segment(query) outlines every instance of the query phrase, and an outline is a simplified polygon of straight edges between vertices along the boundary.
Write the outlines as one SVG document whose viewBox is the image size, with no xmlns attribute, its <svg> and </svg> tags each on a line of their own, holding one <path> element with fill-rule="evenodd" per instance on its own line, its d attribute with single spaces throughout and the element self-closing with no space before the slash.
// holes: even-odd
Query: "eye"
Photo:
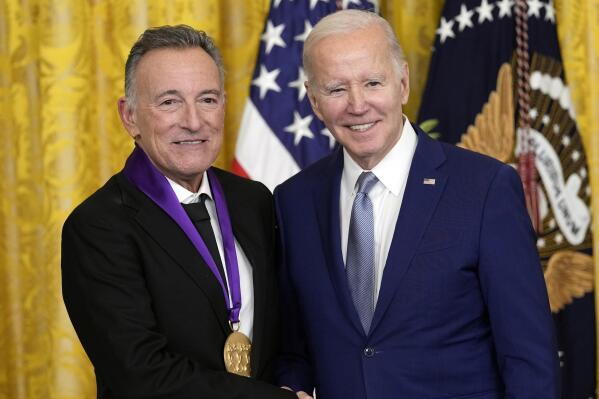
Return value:
<svg viewBox="0 0 599 399">
<path fill-rule="evenodd" d="M 331 95 L 338 95 L 342 94 L 345 90 L 345 88 L 343 87 L 334 87 L 336 88 L 332 88 L 328 89 L 328 94 Z"/>
<path fill-rule="evenodd" d="M 220 103 L 220 98 L 217 96 L 205 96 L 200 98 L 199 99 L 199 103 L 203 106 L 214 108 L 215 107 Z"/>
<path fill-rule="evenodd" d="M 159 104 L 162 106 L 171 106 L 177 103 L 175 99 L 165 99 Z"/>
<path fill-rule="evenodd" d="M 379 81 L 368 81 L 366 85 L 368 86 L 366 87 L 377 87 L 382 85 L 383 84 Z"/>
</svg>

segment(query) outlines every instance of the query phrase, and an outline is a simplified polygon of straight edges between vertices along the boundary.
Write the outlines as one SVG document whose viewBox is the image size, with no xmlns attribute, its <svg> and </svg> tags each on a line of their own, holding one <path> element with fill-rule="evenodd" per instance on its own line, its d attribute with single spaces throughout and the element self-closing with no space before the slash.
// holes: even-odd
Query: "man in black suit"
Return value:
<svg viewBox="0 0 599 399">
<path fill-rule="evenodd" d="M 223 141 L 224 108 L 223 65 L 217 48 L 205 33 L 181 25 L 148 29 L 131 49 L 125 68 L 125 96 L 119 100 L 118 107 L 123 124 L 135 141 L 136 147 L 123 169 L 73 211 L 63 227 L 62 256 L 63 297 L 70 317 L 81 341 L 95 368 L 99 398 L 295 398 L 294 394 L 269 384 L 277 342 L 274 271 L 274 220 L 271 194 L 262 184 L 240 178 L 212 166 Z"/>
</svg>

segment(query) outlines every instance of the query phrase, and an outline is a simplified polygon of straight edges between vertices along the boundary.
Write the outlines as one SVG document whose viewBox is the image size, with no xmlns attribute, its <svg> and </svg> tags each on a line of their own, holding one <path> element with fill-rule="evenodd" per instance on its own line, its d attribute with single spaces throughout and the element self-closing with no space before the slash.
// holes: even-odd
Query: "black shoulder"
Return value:
<svg viewBox="0 0 599 399">
<path fill-rule="evenodd" d="M 120 220 L 131 213 L 131 209 L 127 206 L 125 206 L 128 201 L 126 199 L 135 189 L 127 180 L 121 172 L 111 177 L 106 183 L 77 206 L 74 209 L 65 221 L 65 225 L 76 221 L 97 224 L 108 225 L 112 223 L 116 220 Z"/>
</svg>

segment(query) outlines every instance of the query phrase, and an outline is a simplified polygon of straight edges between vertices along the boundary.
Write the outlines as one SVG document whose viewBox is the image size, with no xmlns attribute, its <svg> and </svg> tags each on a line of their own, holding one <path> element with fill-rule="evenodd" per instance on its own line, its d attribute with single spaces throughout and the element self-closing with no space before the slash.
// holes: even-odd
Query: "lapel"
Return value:
<svg viewBox="0 0 599 399">
<path fill-rule="evenodd" d="M 343 168 L 343 151 L 340 146 L 330 158 L 330 163 L 324 167 L 324 171 L 314 193 L 314 201 L 325 259 L 331 282 L 344 313 L 358 333 L 364 334 L 362 326 L 354 306 L 347 281 L 341 249 L 340 214 L 340 185 Z"/>
<path fill-rule="evenodd" d="M 224 333 L 228 336 L 228 322 L 226 305 L 221 287 L 209 268 L 192 243 L 177 224 L 157 205 L 144 194 L 131 184 L 121 172 L 118 176 L 119 183 L 123 189 L 123 204 L 138 211 L 135 219 L 144 230 L 174 261 L 180 267 L 184 270 L 208 299 L 219 321 Z"/>
<path fill-rule="evenodd" d="M 260 240 L 265 240 L 269 237 L 256 237 L 261 228 L 252 225 L 250 215 L 255 210 L 247 209 L 242 189 L 235 186 L 230 179 L 221 178 L 223 173 L 219 169 L 213 168 L 223 188 L 235 238 L 249 261 L 252 268 L 252 273 L 254 293 L 254 311 L 251 365 L 251 373 L 254 378 L 260 370 L 260 357 L 264 343 L 262 338 L 264 330 L 267 292 L 265 266 L 268 261 L 265 255 L 266 247 L 260 244 Z"/>
<path fill-rule="evenodd" d="M 373 319 L 370 335 L 372 334 L 383 318 L 402 279 L 408 269 L 415 252 L 430 221 L 447 181 L 447 176 L 439 170 L 439 166 L 446 160 L 441 144 L 432 139 L 415 125 L 413 125 L 418 135 L 418 142 L 410 170 L 402 203 L 388 255 Z M 424 179 L 435 179 L 435 184 L 423 184 Z"/>
</svg>

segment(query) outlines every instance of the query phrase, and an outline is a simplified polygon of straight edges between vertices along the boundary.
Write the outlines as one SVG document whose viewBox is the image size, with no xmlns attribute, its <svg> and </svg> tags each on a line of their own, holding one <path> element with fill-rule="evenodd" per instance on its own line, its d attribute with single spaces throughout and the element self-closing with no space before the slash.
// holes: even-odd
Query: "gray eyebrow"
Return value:
<svg viewBox="0 0 599 399">
<path fill-rule="evenodd" d="M 166 95 L 176 95 L 180 97 L 182 97 L 181 93 L 177 90 L 173 89 L 169 89 L 160 93 L 156 96 L 154 97 L 157 99 Z M 208 94 L 213 94 L 219 96 L 223 95 L 221 91 L 217 89 L 206 89 L 208 90 L 204 90 L 199 93 L 200 96 Z"/>
</svg>

